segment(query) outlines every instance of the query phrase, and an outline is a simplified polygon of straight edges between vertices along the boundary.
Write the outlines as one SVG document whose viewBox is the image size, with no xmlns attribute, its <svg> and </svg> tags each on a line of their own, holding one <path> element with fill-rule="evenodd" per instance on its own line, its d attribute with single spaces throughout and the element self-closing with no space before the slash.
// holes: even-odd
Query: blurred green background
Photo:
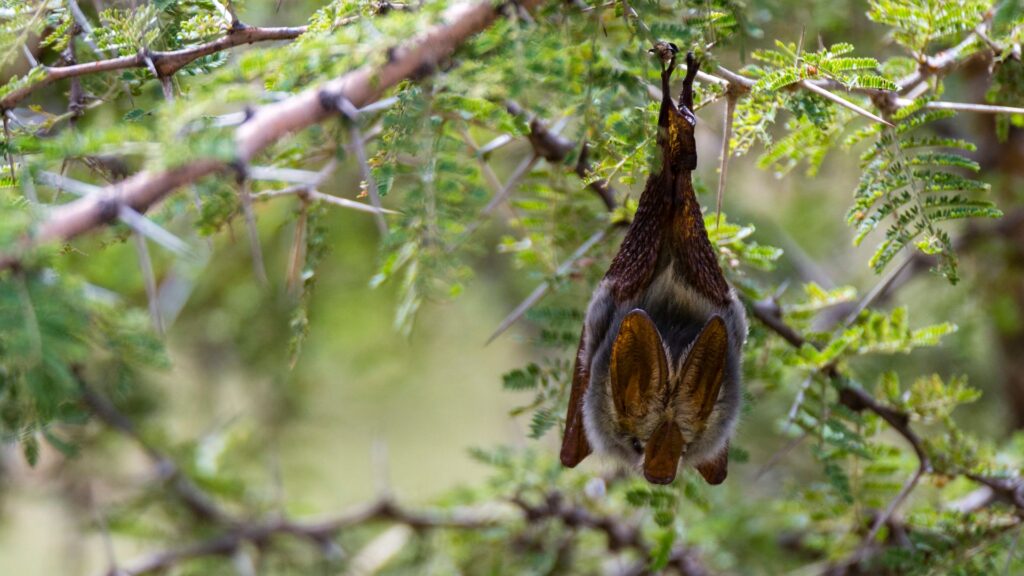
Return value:
<svg viewBox="0 0 1024 576">
<path fill-rule="evenodd" d="M 523 322 L 488 346 L 485 340 L 505 316 L 536 284 L 500 253 L 481 256 L 466 292 L 452 303 L 426 303 L 409 338 L 393 329 L 397 286 L 369 287 L 379 264 L 378 235 L 370 216 L 333 209 L 327 212 L 330 250 L 311 298 L 309 335 L 295 368 L 289 369 L 290 315 L 295 302 L 283 287 L 292 233 L 292 198 L 259 204 L 258 215 L 271 286 L 263 289 L 254 279 L 243 228 L 220 232 L 214 239 L 211 260 L 196 269 L 196 284 L 168 336 L 173 368 L 148 382 L 162 403 L 157 424 L 182 442 L 200 438 L 193 460 L 200 470 L 228 470 L 253 480 L 246 488 L 286 504 L 288 512 L 303 516 L 329 514 L 374 497 L 384 483 L 405 503 L 426 503 L 456 487 L 484 482 L 488 471 L 466 454 L 469 447 L 536 444 L 525 437 L 528 423 L 507 413 L 529 399 L 501 389 L 501 375 L 535 357 L 530 322 Z M 114 438 L 103 445 L 86 447 L 87 457 L 67 460 L 47 451 L 36 469 L 28 469 L 16 447 L 1 449 L 3 497 L 0 503 L 0 575 L 96 574 L 105 567 L 102 537 L 84 527 L 115 491 L 145 485 L 147 468 L 136 448 Z M 900 302 L 913 303 L 912 324 L 951 321 L 961 327 L 940 349 L 898 359 L 900 372 L 964 373 L 986 396 L 957 415 L 967 430 L 991 438 L 1007 438 L 1018 420 L 1008 399 L 1008 359 L 1024 351 L 1006 348 L 999 336 L 1019 329 L 1016 304 L 998 289 L 1021 278 L 993 268 L 1001 248 L 983 248 L 963 257 L 963 281 L 957 287 L 923 273 L 900 293 Z M 859 173 L 856 154 L 833 154 L 814 179 L 795 173 L 777 180 L 744 157 L 732 164 L 724 208 L 732 220 L 755 223 L 759 242 L 784 248 L 779 278 L 802 266 L 824 282 L 869 289 L 878 280 L 865 265 L 873 246 L 853 249 L 845 214 Z M 735 442 L 751 453 L 750 462 L 732 468 L 729 483 L 715 496 L 725 500 L 773 493 L 818 470 L 805 454 L 789 454 L 763 476 L 760 469 L 788 440 L 783 434 L 766 434 L 788 409 L 793 396 L 776 393 L 751 406 Z M 880 59 L 888 49 L 865 18 L 865 1 L 810 3 L 780 0 L 756 5 L 749 17 L 766 25 L 764 37 L 797 41 L 802 25 L 807 38 L 852 42 Z M 983 179 L 994 184 L 993 198 L 1005 207 L 1019 201 L 1020 166 L 998 162 L 984 142 L 994 142 L 990 121 L 963 115 L 949 128 L 982 142 Z M 115 246 L 90 262 L 91 280 L 145 309 L 145 294 L 130 245 Z M 722 102 L 699 112 L 700 177 L 710 190 L 717 178 L 714 163 L 720 150 Z M 244 21 L 266 25 L 299 24 L 320 3 L 286 1 L 277 12 L 273 2 L 251 2 L 242 13 Z M 324 191 L 350 197 L 358 187 L 358 171 L 350 162 Z M 953 99 L 978 100 L 970 70 L 949 84 Z M 145 551 L 145 546 L 116 541 L 116 556 L 128 560 Z M 501 178 L 508 176 L 523 148 L 515 148 L 496 167 Z M 476 240 L 488 246 L 502 233 L 500 224 L 485 229 Z M 860 368 L 871 374 L 895 368 L 887 357 Z M 79 486 L 67 468 L 89 469 L 94 480 Z M 743 64 L 742 50 L 719 55 L 732 66 Z M 748 381 L 752 392 L 783 383 Z M 553 452 L 558 440 L 552 432 L 540 443 Z M 87 255 L 99 242 L 93 238 L 80 246 Z M 113 121 L 101 110 L 87 122 Z M 145 97 L 159 98 L 155 84 Z"/>
</svg>

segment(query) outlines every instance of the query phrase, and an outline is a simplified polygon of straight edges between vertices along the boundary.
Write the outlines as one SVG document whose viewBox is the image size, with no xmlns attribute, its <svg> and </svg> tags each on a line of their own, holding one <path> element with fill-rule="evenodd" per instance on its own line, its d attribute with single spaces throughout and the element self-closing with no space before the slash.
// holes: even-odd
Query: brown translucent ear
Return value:
<svg viewBox="0 0 1024 576">
<path fill-rule="evenodd" d="M 660 484 L 669 484 L 674 480 L 682 453 L 684 442 L 680 429 L 674 422 L 665 421 L 661 423 L 654 433 L 648 440 L 645 446 L 643 468 L 645 478 L 651 483 Z"/>
<path fill-rule="evenodd" d="M 591 453 L 591 447 L 586 437 L 583 422 L 583 398 L 589 384 L 589 367 L 581 358 L 585 341 L 585 327 L 580 340 L 574 367 L 572 385 L 566 419 L 566 425 L 560 455 L 561 464 L 572 469 Z"/>
<path fill-rule="evenodd" d="M 683 366 L 677 390 L 678 401 L 687 407 L 701 427 L 705 424 L 717 401 L 723 380 L 728 352 L 728 338 L 724 321 L 717 314 L 707 322 L 691 348 Z"/>
<path fill-rule="evenodd" d="M 623 319 L 616 339 L 613 343 L 609 369 L 614 407 L 619 416 L 640 417 L 644 416 L 652 406 L 655 398 L 662 398 L 667 384 L 668 372 L 667 361 L 659 333 L 650 317 L 643 310 L 637 309 L 631 312 Z"/>
<path fill-rule="evenodd" d="M 698 471 L 707 482 L 712 485 L 717 485 L 723 483 L 727 476 L 729 442 L 728 444 L 728 440 L 722 450 L 711 459 L 698 464 L 696 467 Z"/>
</svg>

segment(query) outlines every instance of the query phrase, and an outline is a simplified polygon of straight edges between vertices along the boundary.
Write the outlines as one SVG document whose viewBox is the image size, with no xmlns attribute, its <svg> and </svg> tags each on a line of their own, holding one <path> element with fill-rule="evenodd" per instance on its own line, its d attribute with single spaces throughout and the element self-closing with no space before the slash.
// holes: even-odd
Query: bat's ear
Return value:
<svg viewBox="0 0 1024 576">
<path fill-rule="evenodd" d="M 623 319 L 617 336 L 613 344 L 609 369 L 613 401 L 617 414 L 621 417 L 643 417 L 653 405 L 660 409 L 663 404 L 651 401 L 655 398 L 664 398 L 668 380 L 668 366 L 661 338 L 652 320 L 643 310 L 635 309 Z"/>
<path fill-rule="evenodd" d="M 699 428 L 703 427 L 711 414 L 718 398 L 723 381 L 728 353 L 728 338 L 724 321 L 720 316 L 714 315 L 705 325 L 692 346 L 681 371 L 677 391 L 677 401 L 688 413 L 693 414 Z"/>
</svg>

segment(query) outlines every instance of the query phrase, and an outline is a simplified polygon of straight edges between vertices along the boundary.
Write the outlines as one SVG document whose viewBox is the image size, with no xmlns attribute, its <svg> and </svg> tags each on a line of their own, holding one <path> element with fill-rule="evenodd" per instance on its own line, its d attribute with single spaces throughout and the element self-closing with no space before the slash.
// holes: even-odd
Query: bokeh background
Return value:
<svg viewBox="0 0 1024 576">
<path fill-rule="evenodd" d="M 330 251 L 312 297 L 308 338 L 294 368 L 289 366 L 292 300 L 284 288 L 294 206 L 287 201 L 259 205 L 259 224 L 272 287 L 263 289 L 255 280 L 241 227 L 213 236 L 209 260 L 191 267 L 188 300 L 168 331 L 171 369 L 153 373 L 145 385 L 155 393 L 159 426 L 175 439 L 198 439 L 198 469 L 243 471 L 255 490 L 270 494 L 296 515 L 326 514 L 372 498 L 386 485 L 405 503 L 428 503 L 456 489 L 485 482 L 490 471 L 467 454 L 471 447 L 539 445 L 552 452 L 557 445 L 556 432 L 539 441 L 527 439 L 528 417 L 510 417 L 509 411 L 530 399 L 502 389 L 502 374 L 537 357 L 532 325 L 524 320 L 490 345 L 484 342 L 506 314 L 532 290 L 539 279 L 521 273 L 507 254 L 483 253 L 474 264 L 475 277 L 460 297 L 450 302 L 426 302 L 408 338 L 394 329 L 397 285 L 369 286 L 380 264 L 377 233 L 370 216 L 344 211 L 327 212 Z M 985 393 L 981 400 L 956 414 L 963 428 L 986 438 L 1007 439 L 1024 421 L 1024 277 L 1020 276 L 1022 230 L 976 247 L 962 257 L 962 282 L 954 287 L 930 274 L 920 274 L 897 295 L 897 303 L 912 303 L 914 324 L 953 321 L 960 329 L 939 348 L 858 366 L 868 374 L 896 368 L 907 373 L 960 373 Z M 95 574 L 104 568 L 103 538 L 86 527 L 95 521 L 95 510 L 114 490 L 146 483 L 146 464 L 134 446 L 109 437 L 69 459 L 49 449 L 34 469 L 28 467 L 16 446 L 0 446 L 0 575 Z M 755 166 L 751 156 L 733 162 L 724 207 L 731 219 L 755 223 L 759 242 L 784 248 L 778 278 L 799 272 L 827 285 L 852 285 L 866 291 L 879 280 L 866 266 L 872 247 L 854 248 L 844 219 L 859 172 L 856 154 L 834 153 L 814 178 L 795 171 L 780 179 Z M 741 66 L 750 50 L 777 38 L 829 42 L 849 41 L 881 60 L 890 49 L 878 28 L 865 19 L 866 1 L 803 2 L 779 0 L 756 3 L 748 17 L 764 29 L 763 39 L 719 55 L 724 63 Z M 762 398 L 744 417 L 737 443 L 752 454 L 748 463 L 734 466 L 718 497 L 754 499 L 800 482 L 818 469 L 800 450 L 784 456 L 766 475 L 761 467 L 788 441 L 784 435 L 769 433 L 789 407 L 790 396 L 782 394 Z M 993 184 L 992 196 L 1007 213 L 1019 205 L 1024 146 L 1019 130 L 1005 144 L 996 141 L 992 119 L 964 114 L 942 126 L 978 143 L 983 179 Z M 130 244 L 100 251 L 95 238 L 81 244 L 82 253 L 98 252 L 86 265 L 91 281 L 145 310 L 145 293 Z M 299 24 L 320 5 L 317 1 L 249 2 L 240 13 L 244 21 L 263 25 Z M 715 186 L 723 102 L 699 112 L 700 177 L 708 190 Z M 981 101 L 987 70 L 970 64 L 948 83 L 950 100 Z M 347 164 L 323 191 L 348 195 L 360 185 L 356 166 Z M 511 173 L 519 150 L 511 149 L 492 163 L 502 178 Z M 130 559 L 146 549 L 138 542 L 114 541 L 118 557 Z M 484 229 L 476 241 L 488 246 L 504 232 L 500 220 Z M 101 106 L 83 125 L 116 121 L 118 113 Z M 141 98 L 158 101 L 160 89 L 154 84 Z M 747 384 L 754 391 L 780 383 L 752 381 Z M 57 90 L 42 105 L 61 106 Z M 4 73 L 5 77 L 24 70 L 20 61 Z M 713 206 L 712 194 L 700 199 Z"/>
</svg>

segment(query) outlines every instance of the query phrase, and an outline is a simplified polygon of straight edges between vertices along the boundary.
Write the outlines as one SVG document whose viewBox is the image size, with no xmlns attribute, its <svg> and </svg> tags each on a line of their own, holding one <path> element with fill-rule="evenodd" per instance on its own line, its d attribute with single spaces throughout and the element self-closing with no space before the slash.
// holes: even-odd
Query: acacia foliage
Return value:
<svg viewBox="0 0 1024 576">
<path fill-rule="evenodd" d="M 502 253 L 522 275 L 546 284 L 548 297 L 525 314 L 536 329 L 537 360 L 506 375 L 503 386 L 522 396 L 532 438 L 558 434 L 568 392 L 570 361 L 587 295 L 615 248 L 618 225 L 628 221 L 653 157 L 658 101 L 650 96 L 658 69 L 645 51 L 656 38 L 696 47 L 710 73 L 761 40 L 771 6 L 753 1 L 547 4 L 531 15 L 507 5 L 502 18 L 443 62 L 388 94 L 388 104 L 350 119 L 335 119 L 274 143 L 252 163 L 265 169 L 244 185 L 224 176 L 197 181 L 148 215 L 152 223 L 188 240 L 190 255 L 168 254 L 166 237 L 142 233 L 141 276 L 163 276 L 182 262 L 202 267 L 205 237 L 244 228 L 250 195 L 257 214 L 286 187 L 303 186 L 326 165 L 361 174 L 360 196 L 378 195 L 401 213 L 389 220 L 372 286 L 396 285 L 395 330 L 408 335 L 424 302 L 456 299 L 473 279 L 483 254 Z M 900 373 L 906 353 L 940 345 L 956 326 L 915 322 L 912 307 L 865 310 L 822 328 L 822 314 L 859 298 L 851 287 L 827 289 L 776 270 L 787 256 L 759 238 L 753 226 L 708 212 L 705 222 L 727 275 L 748 303 L 770 301 L 782 283 L 803 284 L 783 297 L 780 319 L 804 336 L 796 347 L 762 324 L 754 324 L 747 347 L 748 407 L 784 397 L 791 407 L 770 420 L 765 434 L 801 440 L 816 471 L 767 498 L 726 499 L 686 473 L 670 487 L 652 487 L 634 478 L 594 479 L 594 470 L 564 471 L 540 442 L 525 450 L 481 448 L 474 455 L 495 469 L 492 483 L 458 492 L 438 505 L 448 510 L 511 498 L 540 505 L 555 493 L 595 513 L 636 523 L 643 545 L 610 551 L 598 533 L 559 520 L 502 522 L 486 530 L 444 530 L 419 536 L 386 567 L 392 573 L 448 572 L 601 572 L 612 558 L 658 572 L 686 550 L 697 549 L 708 571 L 773 572 L 805 564 L 846 566 L 852 557 L 873 572 L 988 574 L 999 566 L 1020 567 L 1013 544 L 1021 512 L 1003 502 L 967 514 L 949 505 L 978 486 L 972 477 L 1015 481 L 1023 449 L 1018 441 L 997 446 L 959 429 L 953 410 L 980 397 L 960 374 Z M 0 216 L 0 249 L 10 254 L 68 193 L 51 175 L 104 186 L 136 171 L 174 168 L 203 158 L 233 162 L 238 112 L 303 91 L 361 65 L 380 65 L 395 55 L 388 48 L 441 18 L 445 1 L 409 6 L 347 0 L 324 3 L 309 18 L 307 31 L 292 42 L 200 57 L 163 83 L 146 66 L 83 76 L 77 81 L 87 97 L 63 107 L 76 91 L 68 85 L 43 86 L 46 65 L 178 49 L 211 41 L 229 32 L 238 6 L 203 0 L 165 0 L 135 10 L 113 7 L 91 15 L 92 33 L 77 25 L 68 5 L 49 1 L 3 1 L 0 64 L 15 63 L 28 38 L 40 38 L 42 63 L 9 78 L 0 96 L 40 85 L 7 114 L 3 152 L 8 162 Z M 741 84 L 701 83 L 697 99 L 701 109 L 720 99 L 737 98 L 729 156 L 758 153 L 757 165 L 781 177 L 803 163 L 812 178 L 836 149 L 861 154 L 861 180 L 852 184 L 848 218 L 858 244 L 885 229 L 867 265 L 881 273 L 899 256 L 915 251 L 937 256 L 936 270 L 952 282 L 960 278 L 950 228 L 958 219 L 1000 217 L 968 142 L 935 129 L 960 120 L 950 111 L 928 107 L 944 98 L 945 76 L 928 74 L 902 104 L 895 95 L 926 59 L 955 45 L 963 58 L 988 54 L 995 72 L 985 98 L 1001 105 L 1022 105 L 1020 48 L 1024 17 L 1015 2 L 870 1 L 867 16 L 888 44 L 857 49 L 845 40 L 812 49 L 809 39 L 782 38 L 750 53 Z M 25 251 L 0 282 L 0 431 L 33 464 L 43 442 L 72 455 L 90 412 L 80 399 L 82 383 L 95 387 L 133 417 L 145 421 L 154 409 L 146 372 L 168 366 L 161 340 L 146 319 L 146 305 L 90 284 L 103 256 L 81 255 L 76 244 Z M 286 281 L 293 294 L 291 335 L 273 340 L 299 362 L 312 317 L 306 308 L 322 267 L 333 266 L 323 222 L 328 203 L 292 192 L 299 199 L 287 222 L 295 231 Z M 506 137 L 522 144 L 536 127 L 506 104 L 510 99 L 588 147 L 592 166 L 579 177 L 580 145 L 557 162 L 535 161 L 507 171 L 499 161 L 520 160 L 522 151 L 488 146 Z M 205 478 L 195 467 L 197 446 L 162 446 L 184 460 L 183 470 L 224 504 L 260 509 L 233 474 Z M 270 572 L 299 573 L 324 563 L 346 565 L 347 557 L 285 547 L 263 551 Z M 842 402 L 845 389 L 863 390 L 902 415 L 922 439 L 921 453 L 906 445 L 883 415 Z M 203 535 L 164 495 L 170 514 L 153 521 L 168 546 L 179 535 Z M 141 233 L 120 223 L 97 233 L 89 253 L 115 249 Z M 884 115 L 887 127 L 801 86 L 810 81 Z M 130 536 L 141 530 L 130 515 L 147 504 L 144 497 L 113 512 L 112 530 Z M 484 235 L 495 198 L 513 180 L 498 238 Z M 344 549 L 357 549 L 380 532 L 375 525 L 330 536 Z M 231 563 L 214 557 L 186 565 L 185 570 L 230 572 Z M 619 191 L 612 211 L 588 187 L 603 182 Z M 895 500 L 902 508 L 866 540 L 871 522 Z M 592 266 L 576 266 L 579 249 L 603 230 L 606 239 L 589 250 Z M 925 475 L 907 503 L 896 497 L 918 467 Z M 364 167 L 352 139 L 370 135 Z M 735 467 L 750 457 L 741 441 L 730 453 Z M 1003 135 L 1022 118 L 1006 114 L 998 122 Z M 891 370 L 861 369 L 878 356 Z"/>
</svg>

